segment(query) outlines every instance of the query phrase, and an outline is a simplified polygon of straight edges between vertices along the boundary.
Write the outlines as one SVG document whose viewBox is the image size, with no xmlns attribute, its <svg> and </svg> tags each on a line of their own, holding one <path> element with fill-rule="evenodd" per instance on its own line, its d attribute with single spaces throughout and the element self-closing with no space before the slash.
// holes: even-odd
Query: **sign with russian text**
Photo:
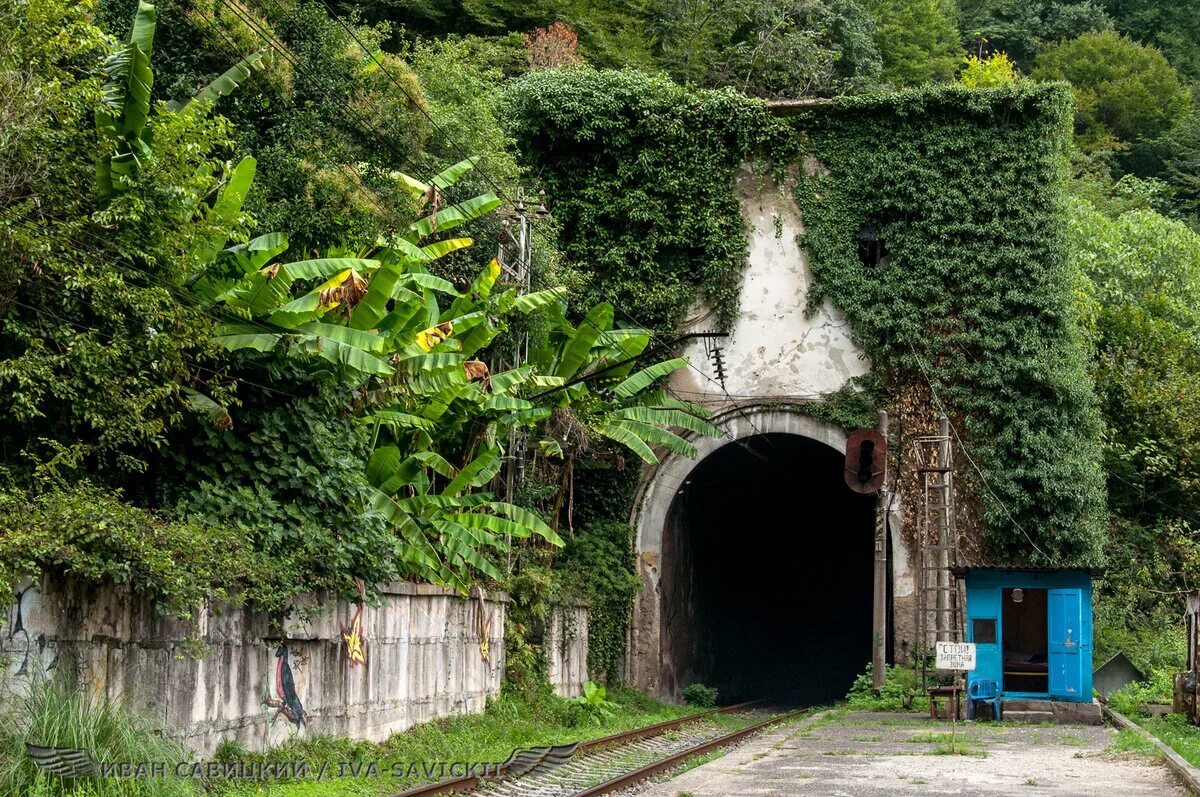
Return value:
<svg viewBox="0 0 1200 797">
<path fill-rule="evenodd" d="M 972 643 L 946 642 L 937 642 L 935 668 L 939 670 L 960 670 L 973 671 L 976 667 L 976 645 Z"/>
</svg>

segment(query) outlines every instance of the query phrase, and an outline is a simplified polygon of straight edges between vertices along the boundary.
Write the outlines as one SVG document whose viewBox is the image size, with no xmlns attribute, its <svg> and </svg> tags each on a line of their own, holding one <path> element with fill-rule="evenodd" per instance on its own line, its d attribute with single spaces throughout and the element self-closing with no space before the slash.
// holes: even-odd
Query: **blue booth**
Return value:
<svg viewBox="0 0 1200 797">
<path fill-rule="evenodd" d="M 1092 672 L 1093 657 L 1092 588 L 1090 572 L 1080 570 L 973 568 L 964 571 L 966 598 L 966 640 L 976 644 L 976 670 L 967 673 L 968 695 L 997 705 L 1004 700 L 1053 700 L 1091 703 L 1093 699 Z"/>
</svg>

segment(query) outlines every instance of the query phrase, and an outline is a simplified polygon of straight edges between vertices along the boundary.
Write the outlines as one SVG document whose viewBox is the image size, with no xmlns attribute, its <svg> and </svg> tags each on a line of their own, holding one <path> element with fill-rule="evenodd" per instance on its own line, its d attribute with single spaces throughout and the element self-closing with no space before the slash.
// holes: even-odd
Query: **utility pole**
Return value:
<svg viewBox="0 0 1200 797">
<path fill-rule="evenodd" d="M 937 641 L 951 641 L 954 637 L 954 619 L 951 615 L 951 577 L 950 568 L 953 563 L 950 556 L 952 517 L 952 483 L 950 430 L 948 417 L 944 415 L 939 418 L 939 462 L 945 470 L 941 475 L 939 487 L 940 499 L 937 509 L 940 515 L 937 525 L 938 537 L 938 565 L 937 620 Z"/>
<path fill-rule="evenodd" d="M 885 685 L 886 668 L 887 612 L 887 517 L 892 493 L 885 474 L 884 485 L 876 497 L 874 578 L 873 593 L 873 636 L 872 659 L 872 687 L 878 693 Z M 886 411 L 879 411 L 878 430 L 886 442 L 888 434 L 888 416 Z"/>
<path fill-rule="evenodd" d="M 539 191 L 538 208 L 531 214 L 526 204 L 524 188 L 519 185 L 516 192 L 516 204 L 512 210 L 503 210 L 499 212 L 502 222 L 498 243 L 497 260 L 503 272 L 508 274 L 516 283 L 518 297 L 528 292 L 531 285 L 532 253 L 532 222 L 548 216 L 544 189 Z M 517 491 L 523 486 L 525 475 L 527 436 L 524 432 L 514 429 L 510 432 L 505 476 L 506 498 L 511 501 Z M 511 365 L 504 363 L 502 368 L 519 368 L 528 360 L 529 336 L 526 330 L 518 340 Z M 511 573 L 511 539 L 506 534 L 506 542 L 509 546 L 508 569 Z M 510 248 L 515 250 L 511 265 L 507 257 Z M 516 226 L 515 235 L 512 228 L 514 221 Z"/>
</svg>

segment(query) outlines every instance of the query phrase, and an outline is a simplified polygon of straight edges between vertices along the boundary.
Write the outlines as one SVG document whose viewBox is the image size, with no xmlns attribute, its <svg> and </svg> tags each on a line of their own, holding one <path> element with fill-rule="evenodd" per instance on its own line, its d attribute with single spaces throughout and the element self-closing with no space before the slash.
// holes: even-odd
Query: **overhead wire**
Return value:
<svg viewBox="0 0 1200 797">
<path fill-rule="evenodd" d="M 339 105 L 340 109 L 360 126 L 360 132 L 371 136 L 393 155 L 399 163 L 405 163 L 410 155 L 382 132 L 383 128 L 372 123 L 343 97 L 338 96 L 334 86 L 303 65 L 277 36 L 257 23 L 245 10 L 230 0 L 218 0 L 221 4 L 239 19 L 265 44 L 287 61 L 293 69 L 317 86 L 325 99 Z M 351 182 L 387 217 L 395 220 L 395 212 L 382 206 L 377 195 L 363 184 L 363 175 L 357 170 L 337 160 L 334 165 L 338 170 L 352 178 Z M 214 13 L 211 24 L 206 19 L 206 26 L 223 38 L 237 51 L 239 46 L 222 28 Z M 439 215 L 450 209 L 461 210 L 467 198 L 435 210 Z M 419 178 L 428 185 L 434 185 L 434 179 L 418 174 Z M 280 7 L 274 4 L 272 10 L 279 11 Z M 286 19 L 287 12 L 281 12 Z"/>
<path fill-rule="evenodd" d="M 962 452 L 977 474 L 984 488 L 1013 524 L 1022 534 L 1032 547 L 1036 551 L 1044 557 L 1049 558 L 1043 549 L 1035 542 L 1031 536 L 1015 517 L 1006 504 L 995 492 L 991 487 L 984 472 L 979 466 L 964 443 L 956 427 L 950 419 L 950 414 L 938 395 L 931 376 L 915 347 L 910 344 L 910 349 L 919 367 L 930 390 L 931 396 L 935 404 L 943 416 L 947 419 L 947 423 L 957 444 L 957 449 Z"/>
</svg>

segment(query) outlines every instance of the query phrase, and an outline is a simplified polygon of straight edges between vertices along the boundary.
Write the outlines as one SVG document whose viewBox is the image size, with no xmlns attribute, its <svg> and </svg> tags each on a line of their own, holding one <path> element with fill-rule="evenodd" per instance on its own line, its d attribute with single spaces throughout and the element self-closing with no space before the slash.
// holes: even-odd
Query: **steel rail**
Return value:
<svg viewBox="0 0 1200 797">
<path fill-rule="evenodd" d="M 599 784 L 575 793 L 571 797 L 595 797 L 627 788 L 647 778 L 673 769 L 688 759 L 739 741 L 773 724 L 786 721 L 802 715 L 807 709 L 800 709 L 786 714 L 776 716 L 747 727 L 699 744 Z"/>
<path fill-rule="evenodd" d="M 576 752 L 601 749 L 659 735 L 673 729 L 705 718 L 714 714 L 729 713 L 749 708 L 761 702 L 756 700 L 719 708 L 710 709 L 683 717 L 633 729 L 579 743 Z M 483 785 L 483 779 L 474 775 L 467 775 L 418 786 L 396 793 L 391 797 L 433 797 L 437 795 L 460 793 L 474 790 Z"/>
</svg>

